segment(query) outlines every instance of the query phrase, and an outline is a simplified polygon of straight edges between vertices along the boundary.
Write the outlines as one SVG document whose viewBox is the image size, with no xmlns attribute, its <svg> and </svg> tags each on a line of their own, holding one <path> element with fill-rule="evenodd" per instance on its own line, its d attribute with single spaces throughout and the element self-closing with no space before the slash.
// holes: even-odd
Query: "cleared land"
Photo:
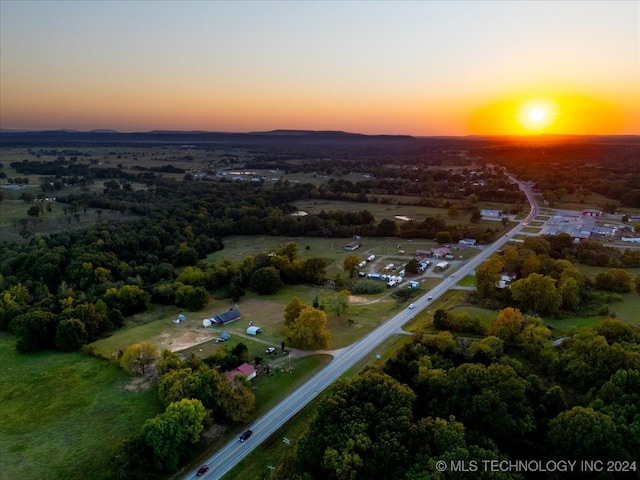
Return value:
<svg viewBox="0 0 640 480">
<path fill-rule="evenodd" d="M 138 431 L 144 421 L 161 411 L 155 388 L 151 388 L 149 383 L 132 380 L 122 369 L 107 362 L 78 353 L 42 352 L 26 355 L 16 353 L 15 339 L 3 333 L 0 337 L 0 435 L 0 476 L 7 479 L 30 478 L 65 479 L 81 478 L 106 479 L 107 469 L 114 445 L 128 435 Z"/>
</svg>

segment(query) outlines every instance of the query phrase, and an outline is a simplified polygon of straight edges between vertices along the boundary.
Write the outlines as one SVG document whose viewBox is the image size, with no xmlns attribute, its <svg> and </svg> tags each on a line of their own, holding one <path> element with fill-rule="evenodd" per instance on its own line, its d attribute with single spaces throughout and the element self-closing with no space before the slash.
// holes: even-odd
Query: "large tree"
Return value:
<svg viewBox="0 0 640 480">
<path fill-rule="evenodd" d="M 556 288 L 556 280 L 551 277 L 536 273 L 533 273 L 526 278 L 515 281 L 510 288 L 514 301 L 523 308 L 533 311 L 541 315 L 554 315 L 558 313 L 563 300 L 561 295 Z"/>
<path fill-rule="evenodd" d="M 305 350 L 325 349 L 328 348 L 331 336 L 330 332 L 326 329 L 327 318 L 325 313 L 321 310 L 311 307 L 305 307 L 300 313 L 294 323 L 285 327 L 285 333 L 289 338 L 292 346 Z"/>
<path fill-rule="evenodd" d="M 56 316 L 51 312 L 40 310 L 31 310 L 33 311 L 16 316 L 10 323 L 9 327 L 11 332 L 15 334 L 17 338 L 16 348 L 22 352 L 34 352 L 53 347 L 54 345 L 56 329 L 58 324 Z"/>
<path fill-rule="evenodd" d="M 285 327 L 293 324 L 300 314 L 302 310 L 306 306 L 295 296 L 285 307 L 284 315 Z"/>
<path fill-rule="evenodd" d="M 131 373 L 140 373 L 144 375 L 147 367 L 153 363 L 159 357 L 159 351 L 157 346 L 150 342 L 144 341 L 139 343 L 131 345 L 125 350 L 120 360 L 120 363 L 123 368 Z"/>
<path fill-rule="evenodd" d="M 175 470 L 178 466 L 185 444 L 196 444 L 204 428 L 203 423 L 206 417 L 205 408 L 199 400 L 189 399 L 183 399 L 169 405 L 164 413 L 148 420 L 144 423 L 142 430 L 145 441 L 153 451 L 155 462 L 168 470 Z"/>
<path fill-rule="evenodd" d="M 259 268 L 251 277 L 251 288 L 258 293 L 264 295 L 271 295 L 277 293 L 283 285 L 279 271 L 273 266 Z"/>
<path fill-rule="evenodd" d="M 482 264 L 476 269 L 476 288 L 480 296 L 484 298 L 492 298 L 498 296 L 497 288 L 497 284 L 501 277 L 501 273 L 503 269 L 503 263 L 499 257 L 494 255 Z"/>
<path fill-rule="evenodd" d="M 64 351 L 75 351 L 81 348 L 87 342 L 88 338 L 87 332 L 84 323 L 80 320 L 76 318 L 70 318 L 61 321 L 57 326 L 55 342 L 57 348 Z"/>
<path fill-rule="evenodd" d="M 343 270 L 347 273 L 352 279 L 357 271 L 358 266 L 360 262 L 357 256 L 353 255 L 347 255 L 343 261 Z"/>
<path fill-rule="evenodd" d="M 517 335 L 521 332 L 524 327 L 524 319 L 520 310 L 509 307 L 500 311 L 488 331 L 488 335 L 491 335 L 500 338 L 507 343 L 513 343 Z"/>
</svg>

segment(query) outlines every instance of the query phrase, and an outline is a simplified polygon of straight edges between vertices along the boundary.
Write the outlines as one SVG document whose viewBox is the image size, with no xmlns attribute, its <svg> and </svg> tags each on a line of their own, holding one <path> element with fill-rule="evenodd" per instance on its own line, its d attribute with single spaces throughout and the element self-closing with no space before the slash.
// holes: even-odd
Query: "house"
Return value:
<svg viewBox="0 0 640 480">
<path fill-rule="evenodd" d="M 451 252 L 450 248 L 444 247 L 440 247 L 442 248 L 437 248 L 431 249 L 430 253 L 432 258 L 443 258 L 446 256 L 451 254 Z"/>
<path fill-rule="evenodd" d="M 415 253 L 415 256 L 418 257 L 424 257 L 431 256 L 431 250 L 417 249 Z"/>
<path fill-rule="evenodd" d="M 257 373 L 255 368 L 251 365 L 247 363 L 243 363 L 243 364 L 236 368 L 226 373 L 226 377 L 229 381 L 233 382 L 237 375 L 241 375 L 245 376 L 247 381 L 255 378 Z"/>
<path fill-rule="evenodd" d="M 254 335 L 254 336 L 261 332 L 261 328 L 256 326 L 249 326 L 246 331 L 247 334 L 250 335 Z"/>
<path fill-rule="evenodd" d="M 343 246 L 344 250 L 349 251 L 353 251 L 360 247 L 361 246 L 360 242 L 356 241 L 355 241 Z"/>
<path fill-rule="evenodd" d="M 409 287 L 412 289 L 416 289 L 419 288 L 420 285 L 418 281 L 410 281 L 409 283 Z"/>
<path fill-rule="evenodd" d="M 460 245 L 475 246 L 476 244 L 476 239 L 464 238 L 458 242 Z"/>
<path fill-rule="evenodd" d="M 223 325 L 235 320 L 242 318 L 240 313 L 237 309 L 233 308 L 225 312 L 210 318 L 211 322 L 217 325 Z"/>
<path fill-rule="evenodd" d="M 502 210 L 482 209 L 480 211 L 481 215 L 483 218 L 492 219 L 499 219 L 501 218 L 503 213 Z"/>
</svg>

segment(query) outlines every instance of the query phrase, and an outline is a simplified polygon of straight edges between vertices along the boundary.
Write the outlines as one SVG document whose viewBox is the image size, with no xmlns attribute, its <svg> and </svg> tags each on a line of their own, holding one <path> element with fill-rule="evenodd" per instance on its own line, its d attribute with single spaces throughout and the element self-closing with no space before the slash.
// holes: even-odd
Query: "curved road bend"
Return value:
<svg viewBox="0 0 640 480">
<path fill-rule="evenodd" d="M 508 236 L 504 236 L 485 248 L 475 257 L 466 262 L 453 274 L 445 279 L 437 286 L 415 301 L 415 310 L 405 309 L 351 345 L 334 352 L 334 359 L 318 373 L 283 400 L 270 411 L 248 426 L 253 432 L 252 437 L 242 443 L 237 439 L 228 443 L 204 462 L 209 466 L 209 471 L 200 477 L 196 475 L 197 470 L 192 471 L 183 478 L 187 480 L 193 480 L 200 478 L 212 480 L 219 479 L 233 468 L 319 394 L 333 383 L 349 369 L 360 361 L 412 318 L 417 310 L 422 310 L 455 285 L 458 279 L 473 272 L 478 266 L 508 241 Z M 535 199 L 528 186 L 511 177 L 525 193 L 531 205 L 531 212 L 523 222 L 529 222 L 537 214 L 537 205 Z M 509 236 L 519 232 L 523 225 L 522 223 L 511 230 Z M 427 300 L 430 295 L 433 300 Z"/>
</svg>

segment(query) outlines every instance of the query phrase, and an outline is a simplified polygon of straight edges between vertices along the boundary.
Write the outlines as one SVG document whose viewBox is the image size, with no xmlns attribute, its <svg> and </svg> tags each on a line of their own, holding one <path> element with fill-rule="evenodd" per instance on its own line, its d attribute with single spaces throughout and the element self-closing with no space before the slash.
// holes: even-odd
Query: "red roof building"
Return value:
<svg viewBox="0 0 640 480">
<path fill-rule="evenodd" d="M 254 367 L 248 363 L 244 363 L 233 370 L 226 373 L 226 376 L 229 381 L 233 382 L 236 376 L 241 375 L 245 376 L 247 380 L 251 380 L 255 377 L 257 373 Z"/>
</svg>

